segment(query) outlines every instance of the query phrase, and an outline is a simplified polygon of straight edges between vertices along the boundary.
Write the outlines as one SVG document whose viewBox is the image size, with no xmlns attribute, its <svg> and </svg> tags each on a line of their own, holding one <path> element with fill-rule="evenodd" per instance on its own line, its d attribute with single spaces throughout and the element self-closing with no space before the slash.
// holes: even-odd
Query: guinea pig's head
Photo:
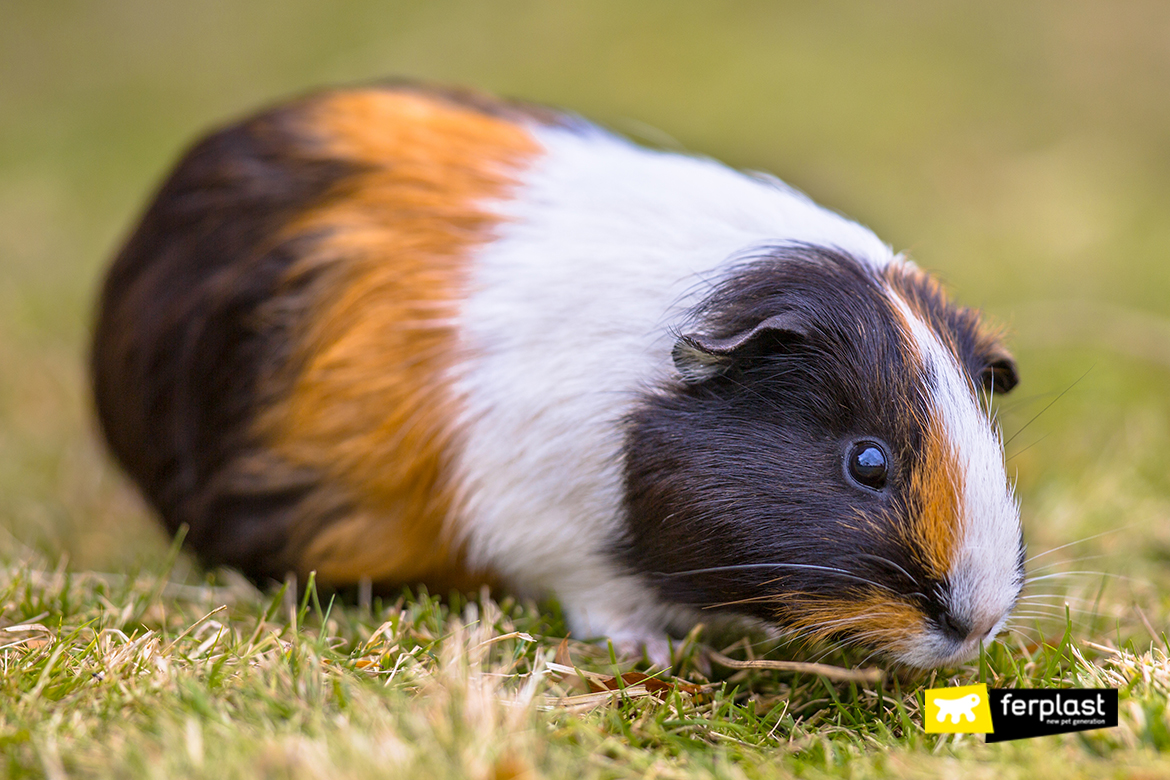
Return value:
<svg viewBox="0 0 1170 780">
<path fill-rule="evenodd" d="M 1024 552 L 1018 508 L 1005 472 L 1001 438 L 989 407 L 991 393 L 1007 392 L 1018 382 L 1014 361 L 975 311 L 954 306 L 931 278 L 900 259 L 880 268 L 833 250 L 802 245 L 774 249 L 735 268 L 699 305 L 673 348 L 676 376 L 663 388 L 647 394 L 629 421 L 625 463 L 630 562 L 671 602 L 755 615 L 807 639 L 834 639 L 870 648 L 912 667 L 932 667 L 965 660 L 1000 630 L 1017 600 L 1023 581 Z"/>
</svg>

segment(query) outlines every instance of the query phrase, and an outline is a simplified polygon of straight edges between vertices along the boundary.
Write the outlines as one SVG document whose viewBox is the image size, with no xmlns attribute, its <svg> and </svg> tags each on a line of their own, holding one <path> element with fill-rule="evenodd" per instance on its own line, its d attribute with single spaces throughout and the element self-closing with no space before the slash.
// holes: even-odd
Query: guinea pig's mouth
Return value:
<svg viewBox="0 0 1170 780">
<path fill-rule="evenodd" d="M 899 663 L 916 668 L 925 669 L 958 665 L 971 659 L 977 655 L 981 645 L 990 644 L 1002 629 L 1008 617 L 1005 613 L 991 628 L 971 631 L 966 637 L 961 639 L 941 629 L 929 628 L 907 639 L 905 645 L 892 650 L 890 654 Z"/>
</svg>

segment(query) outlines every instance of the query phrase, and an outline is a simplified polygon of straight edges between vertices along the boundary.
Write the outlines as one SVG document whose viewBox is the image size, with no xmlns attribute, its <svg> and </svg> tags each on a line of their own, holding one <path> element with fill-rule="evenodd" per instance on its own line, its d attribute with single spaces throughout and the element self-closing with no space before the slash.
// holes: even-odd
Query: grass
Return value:
<svg viewBox="0 0 1170 780">
<path fill-rule="evenodd" d="M 1166 177 L 1170 6 L 1160 0 L 980 0 L 823 3 L 683 0 L 670 3 L 420 0 L 323 4 L 295 0 L 63 3 L 11 0 L 0 5 L 0 468 L 0 763 L 6 776 L 231 777 L 937 777 L 1170 777 L 1166 642 L 1170 605 L 1170 186 Z M 265 592 L 167 553 L 171 544 L 102 452 L 89 415 L 84 365 L 90 309 L 104 265 L 155 181 L 200 129 L 317 84 L 367 80 L 387 74 L 453 82 L 574 108 L 621 131 L 778 174 L 829 206 L 856 217 L 1008 325 L 1024 381 L 1000 409 L 1021 502 L 1034 579 L 1010 632 L 977 663 L 921 677 L 887 669 L 881 685 L 835 682 L 807 674 L 723 668 L 707 659 L 707 645 L 743 659 L 746 649 L 705 634 L 694 637 L 663 687 L 631 676 L 599 646 L 568 640 L 554 605 L 516 603 L 499 594 L 443 601 L 423 594 L 362 606 Z M 997 745 L 922 733 L 918 708 L 926 686 L 977 681 L 1017 686 L 1108 685 L 1122 689 L 1119 729 Z M 768 656 L 855 666 L 866 659 L 823 649 L 776 648 Z M 621 693 L 594 691 L 623 679 Z"/>
<path fill-rule="evenodd" d="M 168 572 L 116 576 L 43 569 L 35 555 L 5 569 L 0 599 L 0 764 L 8 777 L 355 777 L 507 778 L 550 777 L 930 777 L 959 772 L 1011 777 L 1161 776 L 1170 771 L 1170 666 L 1164 634 L 1151 644 L 1077 641 L 1072 621 L 1047 641 L 1031 642 L 1019 635 L 991 646 L 978 662 L 962 669 L 916 676 L 892 669 L 880 683 L 832 682 L 820 676 L 713 667 L 700 640 L 685 644 L 674 669 L 645 680 L 599 645 L 568 640 L 555 610 L 490 597 L 440 599 L 422 592 L 364 606 L 324 601 L 310 583 L 297 600 L 286 589 L 265 595 L 226 572 L 224 584 L 179 584 Z M 994 687 L 1110 686 L 1121 689 L 1121 725 L 1115 729 L 988 746 L 972 735 L 926 735 L 920 726 L 923 688 L 982 680 Z"/>
</svg>

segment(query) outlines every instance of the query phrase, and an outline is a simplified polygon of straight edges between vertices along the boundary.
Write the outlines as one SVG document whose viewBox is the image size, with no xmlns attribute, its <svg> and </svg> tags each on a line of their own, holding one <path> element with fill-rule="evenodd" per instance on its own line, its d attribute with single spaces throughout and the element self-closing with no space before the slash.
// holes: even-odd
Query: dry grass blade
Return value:
<svg viewBox="0 0 1170 780">
<path fill-rule="evenodd" d="M 170 642 L 164 650 L 164 655 L 168 654 L 173 650 L 177 643 L 190 634 L 202 624 L 210 618 L 220 612 L 227 609 L 227 605 L 222 605 L 207 613 L 201 618 L 192 624 Z"/>
<path fill-rule="evenodd" d="M 608 690 L 583 694 L 555 697 L 551 696 L 545 697 L 539 708 L 543 710 L 564 710 L 570 712 L 585 712 L 627 699 L 634 699 L 645 698 L 653 695 L 644 685 L 634 685 L 622 689 Z"/>
<path fill-rule="evenodd" d="M 38 623 L 26 623 L 0 629 L 0 632 L 11 634 L 27 634 L 29 635 L 16 638 L 11 641 L 0 640 L 0 650 L 24 646 L 34 649 L 42 647 L 54 637 L 52 630 Z"/>
<path fill-rule="evenodd" d="M 869 684 L 879 684 L 885 679 L 883 670 L 875 668 L 850 669 L 817 663 L 767 660 L 754 660 L 742 661 L 730 658 L 714 650 L 710 650 L 709 655 L 712 660 L 722 666 L 735 669 L 763 669 L 819 675 L 828 679 L 841 682 L 855 682 Z"/>
</svg>

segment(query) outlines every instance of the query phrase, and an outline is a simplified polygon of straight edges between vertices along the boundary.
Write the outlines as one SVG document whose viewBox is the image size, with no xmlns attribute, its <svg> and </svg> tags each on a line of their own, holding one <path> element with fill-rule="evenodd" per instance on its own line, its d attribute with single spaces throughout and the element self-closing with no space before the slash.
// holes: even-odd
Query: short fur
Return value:
<svg viewBox="0 0 1170 780">
<path fill-rule="evenodd" d="M 267 468 L 255 470 L 252 490 L 228 487 L 246 480 L 246 474 L 235 476 L 232 464 L 255 459 L 258 444 L 250 426 L 267 401 L 259 395 L 262 379 L 275 373 L 289 354 L 292 323 L 261 324 L 254 313 L 273 304 L 285 273 L 313 243 L 311 235 L 281 242 L 272 238 L 303 210 L 320 201 L 353 170 L 347 161 L 307 154 L 302 110 L 289 106 L 213 134 L 191 149 L 159 192 L 109 272 L 103 289 L 92 354 L 95 400 L 108 445 L 173 532 L 186 523 L 189 544 L 209 562 L 231 564 L 259 576 L 282 577 L 295 563 L 287 551 L 294 509 L 312 485 L 312 476 L 292 474 L 278 481 Z"/>
<path fill-rule="evenodd" d="M 957 661 L 998 630 L 1018 595 L 1022 557 L 1018 518 L 981 388 L 1002 393 L 1016 384 L 1015 367 L 998 334 L 865 230 L 768 177 L 747 176 L 708 160 L 643 149 L 568 114 L 465 92 L 401 84 L 313 95 L 211 134 L 180 162 L 116 260 L 103 290 L 92 355 L 98 415 L 112 450 L 172 531 L 189 525 L 188 543 L 208 562 L 235 565 L 259 580 L 315 570 L 325 582 L 427 583 L 465 587 L 493 578 L 524 594 L 557 593 L 576 636 L 605 635 L 664 661 L 664 631 L 686 631 L 705 607 L 763 618 L 805 636 L 859 642 L 917 667 Z M 850 478 L 845 453 L 858 441 L 880 442 L 889 454 L 889 482 L 872 490 Z"/>
<path fill-rule="evenodd" d="M 742 344 L 725 370 L 700 383 L 680 383 L 664 393 L 649 394 L 631 418 L 626 478 L 631 535 L 627 554 L 631 564 L 655 573 L 651 577 L 665 598 L 704 607 L 728 606 L 818 634 L 823 614 L 832 614 L 853 632 L 905 631 L 924 618 L 946 624 L 945 582 L 957 540 L 956 465 L 930 408 L 933 380 L 903 328 L 900 313 L 891 306 L 884 275 L 843 254 L 816 247 L 786 247 L 745 263 L 693 312 L 693 326 L 706 335 L 730 336 L 780 313 L 791 317 L 787 330 L 762 334 L 755 342 Z M 876 439 L 889 446 L 894 474 L 886 491 L 869 491 L 851 484 L 841 466 L 842 452 L 852 440 Z M 981 382 L 988 356 L 972 352 L 968 366 L 972 382 Z M 850 617 L 841 604 L 868 605 Z M 961 331 L 955 339 L 974 342 L 978 334 Z"/>
</svg>

